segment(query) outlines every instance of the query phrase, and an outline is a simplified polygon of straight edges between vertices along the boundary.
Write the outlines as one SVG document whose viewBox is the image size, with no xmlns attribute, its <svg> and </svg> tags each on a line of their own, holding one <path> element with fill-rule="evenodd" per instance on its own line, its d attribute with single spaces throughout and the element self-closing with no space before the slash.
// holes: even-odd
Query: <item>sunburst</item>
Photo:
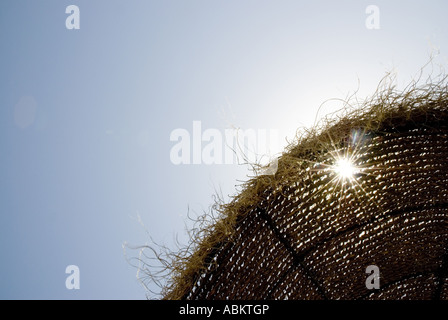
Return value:
<svg viewBox="0 0 448 320">
<path fill-rule="evenodd" d="M 345 204 L 348 200 L 348 194 L 351 193 L 357 198 L 363 201 L 373 201 L 379 208 L 380 206 L 365 188 L 367 187 L 361 177 L 366 175 L 375 176 L 380 173 L 377 171 L 381 168 L 370 163 L 364 163 L 363 159 L 364 155 L 370 151 L 369 143 L 370 139 L 368 134 L 361 130 L 353 130 L 348 138 L 342 143 L 335 144 L 331 137 L 329 137 L 330 145 L 326 147 L 328 156 L 324 160 L 319 162 L 311 161 L 312 165 L 311 170 L 313 172 L 320 173 L 327 177 L 325 183 L 318 188 L 315 192 L 306 198 L 310 200 L 315 197 L 318 193 L 332 192 L 333 196 L 337 196 L 341 210 Z"/>
</svg>

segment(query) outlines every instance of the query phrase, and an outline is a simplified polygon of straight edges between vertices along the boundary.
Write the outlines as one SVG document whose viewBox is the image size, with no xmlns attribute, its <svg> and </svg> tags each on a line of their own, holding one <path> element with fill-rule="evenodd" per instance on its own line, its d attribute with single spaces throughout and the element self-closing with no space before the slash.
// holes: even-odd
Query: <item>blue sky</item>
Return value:
<svg viewBox="0 0 448 320">
<path fill-rule="evenodd" d="M 230 126 L 260 130 L 278 130 L 281 140 L 277 152 L 286 145 L 284 138 L 291 139 L 298 128 L 311 126 L 317 117 L 342 107 L 338 102 L 327 103 L 317 112 L 322 102 L 332 98 L 343 98 L 357 90 L 360 98 L 371 95 L 386 72 L 395 71 L 399 88 L 417 76 L 421 67 L 434 55 L 434 69 L 446 67 L 448 54 L 447 1 L 284 1 L 249 0 L 79 1 L 46 0 L 42 1 L 5 0 L 0 3 L 0 248 L 0 299 L 146 299 L 146 292 L 136 279 L 136 271 L 125 259 L 122 248 L 124 241 L 136 245 L 148 243 L 148 232 L 155 241 L 171 246 L 176 235 L 184 242 L 187 210 L 199 213 L 212 205 L 215 189 L 220 188 L 225 197 L 235 193 L 235 186 L 250 173 L 247 167 L 235 164 L 174 165 L 169 153 L 175 143 L 169 139 L 173 130 L 183 128 L 192 133 L 193 121 L 201 121 L 202 129 L 212 128 L 222 132 Z M 80 268 L 80 290 L 67 290 L 65 268 L 73 264 Z M 76 4 L 80 11 L 80 30 L 67 30 L 65 7 Z M 372 4 L 380 8 L 380 30 L 366 29 L 366 7 Z M 139 225 L 138 216 L 146 227 Z"/>
</svg>

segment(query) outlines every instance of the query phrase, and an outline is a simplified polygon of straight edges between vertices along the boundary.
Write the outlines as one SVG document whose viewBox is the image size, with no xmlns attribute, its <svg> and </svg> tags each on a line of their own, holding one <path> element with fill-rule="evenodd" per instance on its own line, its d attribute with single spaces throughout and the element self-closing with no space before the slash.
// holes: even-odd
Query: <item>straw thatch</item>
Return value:
<svg viewBox="0 0 448 320">
<path fill-rule="evenodd" d="M 291 144 L 278 160 L 278 171 L 273 175 L 258 175 L 249 180 L 230 203 L 217 205 L 219 215 L 206 227 L 201 227 L 193 233 L 191 246 L 173 256 L 168 267 L 172 273 L 163 293 L 164 299 L 448 299 L 448 91 L 444 78 L 435 84 L 413 85 L 398 93 L 391 85 L 376 92 L 374 96 L 336 119 L 327 120 L 325 124 L 306 133 Z M 378 266 L 380 273 L 380 289 L 366 288 L 366 268 L 370 265 Z M 341 158 L 350 158 L 354 166 L 351 176 L 339 176 L 336 162 Z"/>
</svg>

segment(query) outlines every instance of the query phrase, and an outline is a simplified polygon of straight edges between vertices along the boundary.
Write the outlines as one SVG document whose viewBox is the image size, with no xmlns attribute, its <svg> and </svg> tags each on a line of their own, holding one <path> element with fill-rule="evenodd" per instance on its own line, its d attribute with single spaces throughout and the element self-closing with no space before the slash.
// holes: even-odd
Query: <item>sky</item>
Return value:
<svg viewBox="0 0 448 320">
<path fill-rule="evenodd" d="M 342 100 L 355 93 L 361 100 L 373 94 L 380 80 L 391 71 L 395 74 L 398 89 L 418 77 L 421 68 L 433 57 L 432 63 L 424 72 L 445 70 L 448 62 L 448 2 L 435 0 L 415 1 L 187 0 L 70 1 L 60 0 L 2 0 L 0 6 L 0 225 L 0 299 L 145 299 L 158 297 L 147 292 L 136 277 L 137 271 L 127 259 L 138 255 L 138 251 L 123 251 L 123 245 L 138 246 L 154 241 L 174 248 L 175 239 L 187 244 L 188 214 L 195 216 L 209 209 L 217 191 L 227 200 L 238 191 L 238 186 L 252 174 L 248 166 L 226 157 L 226 134 L 237 128 L 255 134 L 247 143 L 251 152 L 262 156 L 268 149 L 267 162 L 279 155 L 298 131 L 311 127 L 317 119 L 342 107 Z M 68 288 L 67 279 L 77 275 L 80 288 Z M 66 273 L 66 267 L 76 265 L 80 274 Z M 65 10 L 73 4 L 79 11 Z M 375 13 L 366 8 L 375 6 Z M 155 293 L 159 288 L 149 285 Z"/>
</svg>

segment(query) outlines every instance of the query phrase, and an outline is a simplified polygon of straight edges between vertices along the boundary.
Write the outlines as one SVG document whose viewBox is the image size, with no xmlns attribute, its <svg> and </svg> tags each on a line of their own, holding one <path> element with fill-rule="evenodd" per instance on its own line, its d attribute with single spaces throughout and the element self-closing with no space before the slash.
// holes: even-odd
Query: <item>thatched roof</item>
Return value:
<svg viewBox="0 0 448 320">
<path fill-rule="evenodd" d="M 380 90 L 371 98 L 340 116 L 306 133 L 289 146 L 278 160 L 278 171 L 273 175 L 257 175 L 249 180 L 231 202 L 217 206 L 219 214 L 211 224 L 198 230 L 193 234 L 191 247 L 177 255 L 170 263 L 170 278 L 164 292 L 164 299 L 437 299 L 448 299 L 448 89 L 443 78 L 435 84 L 415 85 L 398 92 L 392 87 Z M 368 289 L 366 268 L 371 265 L 377 266 L 380 273 L 380 289 Z M 353 164 L 348 174 L 341 174 L 337 164 L 340 159 Z"/>
</svg>

